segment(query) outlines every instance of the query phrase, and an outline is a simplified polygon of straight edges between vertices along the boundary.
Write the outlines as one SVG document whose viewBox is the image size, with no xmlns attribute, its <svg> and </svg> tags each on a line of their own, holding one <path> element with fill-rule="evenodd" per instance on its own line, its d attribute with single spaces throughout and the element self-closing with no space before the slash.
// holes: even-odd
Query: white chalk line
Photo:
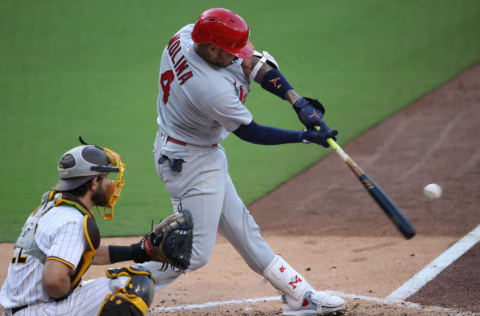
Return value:
<svg viewBox="0 0 480 316">
<path fill-rule="evenodd" d="M 480 315 L 480 313 L 464 312 L 458 310 L 436 306 L 424 306 L 420 304 L 403 301 L 408 297 L 412 295 L 472 247 L 480 241 L 480 224 L 477 227 L 461 239 L 400 287 L 384 299 L 375 297 L 344 293 L 336 291 L 325 291 L 331 294 L 350 299 L 355 299 L 374 302 L 386 305 L 393 305 L 417 310 L 439 312 L 443 312 L 460 316 L 475 316 Z M 281 296 L 273 296 L 260 298 L 234 300 L 196 304 L 154 308 L 149 310 L 149 312 L 178 311 L 184 310 L 201 309 L 237 304 L 258 303 L 281 300 Z"/>
<path fill-rule="evenodd" d="M 240 304 L 251 303 L 255 303 L 271 301 L 277 301 L 282 298 L 279 296 L 274 296 L 272 297 L 268 297 L 252 299 L 246 299 L 234 300 L 219 302 L 210 302 L 199 304 L 183 305 L 177 306 L 163 307 L 159 307 L 149 310 L 149 312 L 175 311 L 181 310 L 200 309 L 215 307 L 226 305 Z"/>
<path fill-rule="evenodd" d="M 429 311 L 436 312 L 443 312 L 450 315 L 465 316 L 479 316 L 480 314 L 477 314 L 469 312 L 463 312 L 458 310 L 436 306 L 425 306 L 415 303 L 407 302 L 400 300 L 395 301 L 374 297 L 351 294 L 334 291 L 324 291 L 330 294 L 339 296 L 344 298 L 374 302 L 385 305 L 390 305 L 429 312 Z M 202 309 L 218 307 L 228 305 L 255 303 L 261 303 L 271 301 L 281 301 L 281 296 L 273 296 L 271 297 L 267 297 L 251 299 L 229 300 L 230 301 L 209 302 L 201 304 L 182 305 L 178 306 L 160 307 L 154 308 L 149 310 L 150 313 L 164 312 L 169 311 L 183 311 L 195 309 Z"/>
<path fill-rule="evenodd" d="M 415 293 L 427 283 L 466 252 L 477 243 L 480 241 L 480 224 L 477 227 L 444 252 L 442 254 L 416 274 L 409 280 L 389 295 L 386 299 L 391 301 L 404 300 Z"/>
</svg>

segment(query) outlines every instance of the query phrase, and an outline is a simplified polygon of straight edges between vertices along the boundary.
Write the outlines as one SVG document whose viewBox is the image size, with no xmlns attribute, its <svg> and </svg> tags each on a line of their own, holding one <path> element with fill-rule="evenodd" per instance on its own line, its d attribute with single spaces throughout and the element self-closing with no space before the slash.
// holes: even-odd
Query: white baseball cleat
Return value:
<svg viewBox="0 0 480 316">
<path fill-rule="evenodd" d="M 288 305 L 284 296 L 282 294 L 283 308 L 283 315 L 291 315 L 295 316 L 310 315 L 343 315 L 345 308 L 345 301 L 337 296 L 330 295 L 324 292 L 310 292 L 310 291 L 305 294 L 302 305 L 299 309 L 293 309 Z"/>
</svg>

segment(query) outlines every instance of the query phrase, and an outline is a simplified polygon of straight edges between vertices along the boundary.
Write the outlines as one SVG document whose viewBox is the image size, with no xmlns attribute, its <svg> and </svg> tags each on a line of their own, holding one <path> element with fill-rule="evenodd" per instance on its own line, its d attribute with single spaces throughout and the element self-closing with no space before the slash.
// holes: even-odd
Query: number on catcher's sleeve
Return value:
<svg viewBox="0 0 480 316">
<path fill-rule="evenodd" d="M 22 256 L 23 249 L 22 248 L 18 248 L 19 250 L 18 254 L 12 258 L 11 264 L 25 264 L 27 260 L 28 256 Z"/>
</svg>

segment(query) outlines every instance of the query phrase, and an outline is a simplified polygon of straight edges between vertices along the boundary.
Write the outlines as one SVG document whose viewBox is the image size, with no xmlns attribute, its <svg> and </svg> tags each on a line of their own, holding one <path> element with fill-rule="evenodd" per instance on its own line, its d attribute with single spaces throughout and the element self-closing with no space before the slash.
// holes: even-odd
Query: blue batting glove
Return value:
<svg viewBox="0 0 480 316">
<path fill-rule="evenodd" d="M 293 106 L 293 107 L 297 114 L 300 120 L 307 128 L 312 129 L 316 126 L 320 126 L 325 124 L 322 119 L 325 111 L 323 105 L 317 100 L 312 99 L 304 97 L 301 97 Z"/>
</svg>

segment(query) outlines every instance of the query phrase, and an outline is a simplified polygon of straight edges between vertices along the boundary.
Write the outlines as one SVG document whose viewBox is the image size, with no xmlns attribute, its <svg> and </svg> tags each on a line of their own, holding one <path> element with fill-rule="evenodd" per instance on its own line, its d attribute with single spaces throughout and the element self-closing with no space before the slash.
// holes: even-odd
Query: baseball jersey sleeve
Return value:
<svg viewBox="0 0 480 316">
<path fill-rule="evenodd" d="M 248 109 L 241 103 L 237 96 L 229 91 L 225 91 L 216 95 L 211 96 L 201 102 L 201 109 L 207 116 L 216 121 L 221 125 L 229 132 L 236 130 L 241 125 L 248 125 L 252 120 L 252 115 Z"/>
<path fill-rule="evenodd" d="M 84 228 L 79 222 L 68 222 L 57 228 L 55 235 L 56 236 L 50 248 L 46 250 L 46 260 L 57 260 L 69 266 L 73 269 L 76 268 L 86 247 L 86 242 Z"/>
</svg>

